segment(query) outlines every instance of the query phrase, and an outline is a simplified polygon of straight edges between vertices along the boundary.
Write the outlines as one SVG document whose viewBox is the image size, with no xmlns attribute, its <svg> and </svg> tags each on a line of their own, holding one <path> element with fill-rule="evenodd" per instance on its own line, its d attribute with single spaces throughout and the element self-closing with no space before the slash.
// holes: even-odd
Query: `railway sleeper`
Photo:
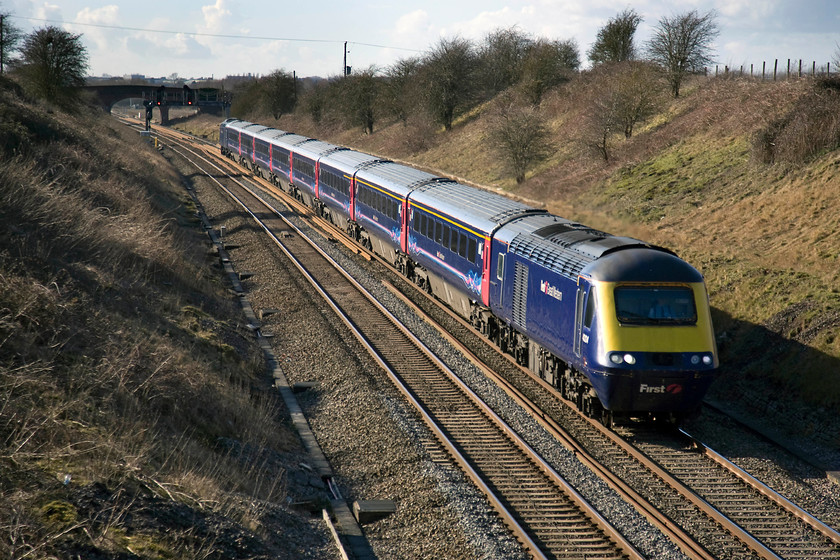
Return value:
<svg viewBox="0 0 840 560">
<path fill-rule="evenodd" d="M 598 419 L 608 427 L 613 425 L 613 413 L 604 409 L 594 390 L 583 375 L 571 368 L 562 360 L 511 326 L 501 321 L 487 308 L 475 302 L 452 297 L 453 292 L 446 282 L 431 273 L 401 251 L 396 251 L 390 260 L 401 274 L 424 290 L 446 303 L 464 317 L 484 336 L 493 342 L 500 350 L 513 356 L 518 364 L 526 367 L 554 387 L 565 398 L 575 403 L 578 409 L 589 417 Z M 347 225 L 350 236 L 365 245 L 370 247 L 370 239 L 366 231 L 354 223 Z"/>
<path fill-rule="evenodd" d="M 473 304 L 470 320 L 471 325 L 503 351 L 514 356 L 518 364 L 528 367 L 530 371 L 555 388 L 562 397 L 574 403 L 580 411 L 592 418 L 596 418 L 608 427 L 612 427 L 614 420 L 614 414 L 603 407 L 594 390 L 583 375 L 570 367 L 562 360 L 537 343 L 517 331 L 512 327 L 503 323 L 496 318 L 489 309 Z"/>
</svg>

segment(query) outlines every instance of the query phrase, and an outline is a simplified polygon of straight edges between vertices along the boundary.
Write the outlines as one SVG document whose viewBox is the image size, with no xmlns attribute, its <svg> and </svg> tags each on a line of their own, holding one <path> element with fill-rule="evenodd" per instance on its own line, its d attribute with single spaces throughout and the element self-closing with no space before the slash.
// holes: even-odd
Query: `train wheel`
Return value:
<svg viewBox="0 0 840 560">
<path fill-rule="evenodd" d="M 601 415 L 601 420 L 600 418 L 602 424 L 609 429 L 613 429 L 614 417 L 612 411 L 603 409 Z"/>
</svg>

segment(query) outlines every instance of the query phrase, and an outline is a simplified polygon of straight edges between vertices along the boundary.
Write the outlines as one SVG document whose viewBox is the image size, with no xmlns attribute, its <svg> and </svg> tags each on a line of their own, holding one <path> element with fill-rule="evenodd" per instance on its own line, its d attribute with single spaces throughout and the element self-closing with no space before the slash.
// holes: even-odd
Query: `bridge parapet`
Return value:
<svg viewBox="0 0 840 560">
<path fill-rule="evenodd" d="M 198 107 L 226 108 L 230 106 L 229 93 L 219 88 L 198 88 L 145 85 L 98 85 L 86 86 L 85 89 L 93 93 L 106 111 L 110 112 L 114 104 L 122 100 L 130 98 L 139 98 L 143 100 L 145 105 L 147 101 L 151 101 L 158 107 L 177 105 L 190 105 Z M 164 111 L 162 110 L 162 123 L 168 120 L 163 118 Z"/>
</svg>

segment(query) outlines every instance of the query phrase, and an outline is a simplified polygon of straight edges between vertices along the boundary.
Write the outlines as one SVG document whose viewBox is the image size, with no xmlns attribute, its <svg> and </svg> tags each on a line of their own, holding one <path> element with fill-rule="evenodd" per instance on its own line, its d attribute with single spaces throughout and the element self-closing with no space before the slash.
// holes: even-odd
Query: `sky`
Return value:
<svg viewBox="0 0 840 560">
<path fill-rule="evenodd" d="M 264 75 L 281 68 L 300 77 L 341 75 L 346 51 L 347 65 L 354 69 L 383 69 L 401 59 L 425 54 L 443 38 L 463 37 L 477 44 L 492 30 L 515 27 L 534 38 L 576 40 L 584 68 L 589 64 L 586 53 L 591 48 L 599 28 L 624 9 L 632 8 L 644 19 L 636 32 L 637 46 L 643 46 L 661 18 L 696 10 L 701 13 L 715 10 L 720 33 L 713 45 L 713 57 L 720 68 L 760 67 L 765 60 L 770 68 L 777 58 L 782 69 L 789 59 L 804 61 L 804 67 L 832 65 L 840 56 L 840 0 L 637 0 L 633 2 L 606 0 L 341 0 L 157 0 L 96 2 L 92 0 L 0 0 L 0 11 L 12 15 L 11 23 L 26 33 L 53 24 L 80 35 L 89 56 L 90 76 L 141 74 L 149 77 L 222 78 L 228 75 Z"/>
</svg>

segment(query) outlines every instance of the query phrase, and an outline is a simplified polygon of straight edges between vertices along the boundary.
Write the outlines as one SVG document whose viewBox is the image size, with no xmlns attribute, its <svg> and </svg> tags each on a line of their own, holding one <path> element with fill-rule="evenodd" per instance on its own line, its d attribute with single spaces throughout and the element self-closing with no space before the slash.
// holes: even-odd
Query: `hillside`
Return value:
<svg viewBox="0 0 840 560">
<path fill-rule="evenodd" d="M 284 505 L 296 496 L 295 480 L 309 480 L 297 471 L 306 454 L 285 420 L 287 413 L 265 376 L 263 360 L 210 251 L 194 205 L 172 165 L 133 131 L 93 109 L 73 116 L 26 100 L 12 83 L 0 78 L 0 278 L 0 555 L 4 558 L 300 558 L 299 549 L 321 558 L 330 542 L 322 523 Z"/>
<path fill-rule="evenodd" d="M 242 115 L 250 120 L 397 159 L 543 204 L 555 213 L 616 234 L 629 235 L 669 247 L 700 269 L 707 279 L 723 366 L 714 393 L 735 403 L 753 404 L 755 414 L 788 409 L 835 445 L 840 443 L 840 436 L 828 430 L 824 417 L 810 416 L 837 409 L 840 404 L 840 182 L 840 97 L 836 83 L 817 84 L 811 79 L 778 82 L 696 78 L 677 100 L 668 100 L 627 139 L 620 134 L 611 139 L 613 154 L 609 163 L 585 148 L 582 141 L 586 88 L 575 80 L 549 96 L 542 105 L 556 139 L 556 154 L 519 187 L 500 168 L 487 146 L 486 106 L 472 111 L 449 134 L 419 122 L 378 124 L 374 134 L 326 125 L 315 126 L 307 117 L 292 115 L 276 120 L 258 115 Z M 800 160 L 784 155 L 828 130 L 830 146 Z M 207 135 L 218 121 L 204 117 L 191 128 L 209 127 Z M 777 151 L 777 163 L 762 162 L 763 149 Z"/>
</svg>

